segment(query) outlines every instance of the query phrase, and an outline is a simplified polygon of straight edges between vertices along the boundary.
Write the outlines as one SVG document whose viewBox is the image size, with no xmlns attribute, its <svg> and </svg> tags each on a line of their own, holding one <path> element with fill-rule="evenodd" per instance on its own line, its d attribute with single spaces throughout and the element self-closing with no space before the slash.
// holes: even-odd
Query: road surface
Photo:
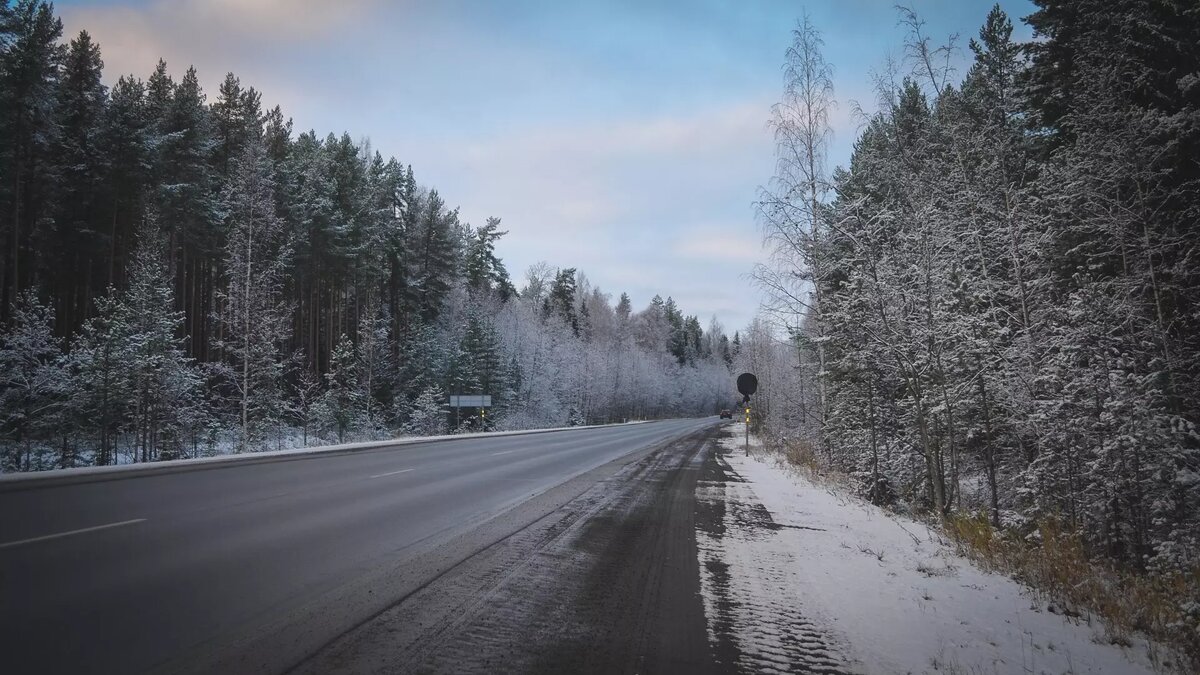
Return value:
<svg viewBox="0 0 1200 675">
<path fill-rule="evenodd" d="M 346 644 L 381 625 L 400 607 L 420 607 L 420 595 L 450 578 L 446 573 L 510 550 L 498 545 L 537 536 L 537 524 L 565 522 L 561 509 L 591 494 L 593 503 L 612 505 L 613 481 L 622 482 L 668 441 L 712 427 L 714 417 L 529 435 L 469 438 L 243 465 L 237 464 L 122 479 L 28 488 L 0 487 L 0 656 L 6 672 L 279 672 L 320 662 L 317 650 L 346 657 Z"/>
</svg>

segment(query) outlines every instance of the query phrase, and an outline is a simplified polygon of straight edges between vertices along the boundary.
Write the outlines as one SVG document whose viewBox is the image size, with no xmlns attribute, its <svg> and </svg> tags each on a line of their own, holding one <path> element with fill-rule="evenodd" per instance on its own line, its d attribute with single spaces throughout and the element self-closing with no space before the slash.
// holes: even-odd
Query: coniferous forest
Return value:
<svg viewBox="0 0 1200 675">
<path fill-rule="evenodd" d="M 538 264 L 514 282 L 494 249 L 505 232 L 498 218 L 476 226 L 463 222 L 435 188 L 419 184 L 412 168 L 344 135 L 296 132 L 281 108 L 264 109 L 260 93 L 230 73 L 212 96 L 201 89 L 195 70 L 173 71 L 161 61 L 144 77 L 124 75 L 106 87 L 101 47 L 86 32 L 66 37 L 51 3 L 34 0 L 0 3 L 0 449 L 0 470 L 9 471 L 139 462 L 394 436 L 584 424 L 673 415 L 711 414 L 729 398 L 729 366 L 737 347 L 714 320 L 706 330 L 668 298 L 636 311 L 624 293 L 615 301 L 574 268 Z M 487 412 L 465 408 L 457 418 L 446 406 L 449 394 L 490 394 L 494 405 Z"/>
<path fill-rule="evenodd" d="M 1032 42 L 1016 42 L 1011 19 L 997 5 L 965 46 L 938 42 L 915 13 L 900 7 L 899 20 L 908 33 L 901 57 L 877 70 L 878 112 L 862 116 L 851 163 L 842 169 L 825 166 L 835 94 L 818 27 L 802 20 L 785 63 L 785 93 L 772 118 L 779 150 L 776 176 L 760 197 L 760 216 L 775 257 L 756 274 L 774 300 L 772 316 L 791 326 L 787 340 L 776 340 L 764 325 L 743 334 L 743 358 L 756 354 L 763 372 L 763 429 L 815 465 L 850 475 L 862 496 L 964 523 L 1033 545 L 1065 542 L 1118 571 L 1154 575 L 1169 609 L 1129 621 L 1200 653 L 1200 432 L 1200 94 L 1200 5 L 1191 0 L 1035 0 Z M 1042 581 L 1085 587 L 1085 577 Z M 985 548 L 1003 539 L 981 536 Z"/>
</svg>

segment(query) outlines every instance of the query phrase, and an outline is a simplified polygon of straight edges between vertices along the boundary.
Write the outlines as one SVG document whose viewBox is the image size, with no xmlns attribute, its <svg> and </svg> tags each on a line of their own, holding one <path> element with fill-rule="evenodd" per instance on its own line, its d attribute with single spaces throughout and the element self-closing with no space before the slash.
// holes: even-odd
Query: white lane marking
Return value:
<svg viewBox="0 0 1200 675">
<path fill-rule="evenodd" d="M 4 543 L 0 544 L 0 549 L 59 538 L 90 532 L 130 525 L 146 521 L 148 519 L 142 518 L 130 520 L 84 528 L 21 540 Z"/>
<path fill-rule="evenodd" d="M 505 451 L 490 453 L 491 456 L 495 456 L 508 454 L 514 452 L 514 450 L 508 450 L 510 451 Z"/>
<path fill-rule="evenodd" d="M 415 470 L 411 468 L 396 471 L 379 474 L 369 476 L 369 478 L 374 478 L 390 476 L 404 473 L 409 472 Z"/>
</svg>

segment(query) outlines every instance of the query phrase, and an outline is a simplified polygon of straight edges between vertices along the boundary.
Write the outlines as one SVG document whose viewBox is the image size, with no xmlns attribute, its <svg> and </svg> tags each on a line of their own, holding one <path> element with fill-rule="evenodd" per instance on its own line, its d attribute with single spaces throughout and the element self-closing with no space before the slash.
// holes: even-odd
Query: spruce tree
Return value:
<svg viewBox="0 0 1200 675">
<path fill-rule="evenodd" d="M 326 425 L 334 431 L 339 443 L 343 442 L 347 431 L 357 428 L 362 421 L 365 396 L 360 387 L 354 346 L 349 337 L 343 334 L 339 339 L 331 356 L 330 368 L 325 375 L 326 389 L 321 402 L 321 408 Z"/>
<path fill-rule="evenodd" d="M 132 358 L 131 327 L 127 324 L 128 312 L 124 311 L 121 297 L 115 288 L 109 287 L 107 293 L 96 300 L 96 314 L 85 323 L 72 348 L 70 362 L 74 371 L 75 393 L 71 401 L 71 408 L 78 418 L 93 421 L 87 428 L 79 430 L 86 436 L 94 435 L 98 444 L 94 462 L 99 465 L 106 465 L 116 462 L 120 436 L 126 430 L 127 420 L 133 407 L 131 368 Z"/>
<path fill-rule="evenodd" d="M 161 456 L 180 457 L 196 417 L 191 414 L 198 403 L 199 378 L 184 353 L 182 341 L 176 336 L 183 323 L 184 313 L 175 309 L 174 295 L 163 257 L 163 248 L 156 225 L 149 221 L 139 233 L 139 241 L 131 263 L 129 284 L 118 312 L 124 316 L 119 321 L 127 341 L 123 355 L 127 362 L 132 408 L 133 446 L 141 461 L 153 461 Z"/>
<path fill-rule="evenodd" d="M 0 436 L 5 442 L 4 469 L 29 471 L 43 460 L 35 457 L 37 441 L 46 437 L 67 392 L 66 372 L 60 359 L 60 342 L 53 334 L 53 315 L 51 309 L 40 302 L 32 291 L 25 291 L 14 308 L 11 326 L 0 342 Z"/>
</svg>

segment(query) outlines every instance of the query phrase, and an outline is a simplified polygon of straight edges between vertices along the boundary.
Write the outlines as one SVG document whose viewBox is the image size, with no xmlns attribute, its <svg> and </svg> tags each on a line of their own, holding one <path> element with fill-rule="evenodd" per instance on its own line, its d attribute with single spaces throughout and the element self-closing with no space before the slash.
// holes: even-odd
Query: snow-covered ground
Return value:
<svg viewBox="0 0 1200 675">
<path fill-rule="evenodd" d="M 742 450 L 742 424 L 729 427 L 734 436 L 722 439 L 718 460 L 725 476 L 709 474 L 697 490 L 701 510 L 714 509 L 721 518 L 717 528 L 698 517 L 698 537 L 703 592 L 710 635 L 716 654 L 732 654 L 744 668 L 757 672 L 790 672 L 800 662 L 807 672 L 924 673 L 1129 673 L 1154 673 L 1144 642 L 1127 649 L 1104 642 L 1102 628 L 1051 613 L 1024 586 L 1005 576 L 982 571 L 956 553 L 923 524 L 891 514 L 833 488 L 813 482 L 775 456 L 756 448 L 748 458 Z"/>
</svg>

